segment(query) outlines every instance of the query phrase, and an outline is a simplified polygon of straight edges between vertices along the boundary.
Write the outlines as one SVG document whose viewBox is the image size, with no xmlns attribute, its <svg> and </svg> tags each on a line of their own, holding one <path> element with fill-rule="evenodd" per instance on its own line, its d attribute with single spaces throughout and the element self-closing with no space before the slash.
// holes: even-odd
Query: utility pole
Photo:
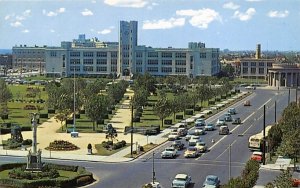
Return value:
<svg viewBox="0 0 300 188">
<path fill-rule="evenodd" d="M 277 112 L 276 107 L 277 101 L 275 100 L 274 108 L 275 110 L 274 116 L 275 118 L 275 124 L 277 120 L 276 113 Z"/>
<path fill-rule="evenodd" d="M 133 157 L 133 99 L 131 96 L 131 157 Z"/>
<path fill-rule="evenodd" d="M 290 89 L 289 87 L 288 98 L 288 106 L 290 102 Z"/>
<path fill-rule="evenodd" d="M 265 133 L 265 106 L 264 104 L 264 107 L 263 118 L 264 116 L 263 121 L 263 149 L 262 147 L 263 156 L 262 157 L 263 165 L 265 165 L 265 151 L 266 147 L 264 146 L 266 146 Z"/>
<path fill-rule="evenodd" d="M 229 146 L 229 181 L 231 178 L 231 143 Z"/>
<path fill-rule="evenodd" d="M 154 154 L 155 154 L 153 150 L 152 161 L 152 181 L 153 185 L 156 179 L 155 176 L 154 163 Z"/>
</svg>

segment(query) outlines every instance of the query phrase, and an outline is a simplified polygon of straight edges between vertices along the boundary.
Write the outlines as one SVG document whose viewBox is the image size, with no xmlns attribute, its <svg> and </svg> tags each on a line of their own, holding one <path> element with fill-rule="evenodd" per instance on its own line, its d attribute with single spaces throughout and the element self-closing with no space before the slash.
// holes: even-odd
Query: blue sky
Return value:
<svg viewBox="0 0 300 188">
<path fill-rule="evenodd" d="M 207 47 L 214 47 L 222 49 L 239 50 L 255 50 L 256 44 L 260 43 L 263 50 L 277 50 L 281 51 L 294 50 L 300 50 L 300 0 L 194 0 L 0 0 L 0 47 L 9 49 L 13 46 L 21 44 L 59 46 L 61 41 L 70 41 L 83 33 L 89 38 L 97 37 L 100 41 L 118 41 L 118 28 L 120 20 L 138 20 L 138 44 L 155 47 L 187 47 L 188 42 L 205 42 Z"/>
</svg>

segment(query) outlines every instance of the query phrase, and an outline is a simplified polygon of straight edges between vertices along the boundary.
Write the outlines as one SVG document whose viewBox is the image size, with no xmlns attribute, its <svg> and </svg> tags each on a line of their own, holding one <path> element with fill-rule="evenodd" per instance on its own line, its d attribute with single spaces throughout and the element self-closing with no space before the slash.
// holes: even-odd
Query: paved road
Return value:
<svg viewBox="0 0 300 188">
<path fill-rule="evenodd" d="M 238 176 L 249 158 L 251 154 L 248 149 L 248 139 L 250 135 L 260 132 L 263 127 L 263 104 L 267 105 L 266 114 L 266 124 L 274 123 L 274 100 L 277 100 L 277 119 L 279 119 L 281 113 L 288 103 L 287 94 L 287 90 L 281 91 L 280 92 L 262 89 L 257 89 L 249 98 L 251 105 L 250 107 L 244 107 L 242 103 L 236 104 L 234 106 L 238 112 L 237 116 L 241 118 L 243 122 L 241 125 L 229 125 L 232 134 L 228 135 L 218 135 L 218 131 L 213 131 L 201 137 L 207 143 L 211 150 L 200 157 L 195 159 L 185 159 L 182 154 L 175 159 L 160 159 L 160 152 L 172 142 L 167 142 L 160 147 L 154 150 L 155 154 L 155 168 L 157 180 L 165 187 L 170 187 L 171 181 L 177 173 L 186 173 L 192 176 L 194 184 L 189 187 L 201 187 L 206 175 L 210 174 L 214 174 L 220 177 L 221 182 L 227 182 L 230 170 L 232 176 Z M 99 188 L 138 188 L 151 180 L 152 174 L 152 159 L 151 161 L 152 152 L 145 155 L 141 158 L 132 162 L 115 164 L 72 161 L 50 160 L 59 163 L 85 166 L 90 171 L 100 178 L 100 182 L 90 187 Z M 0 163 L 6 163 L 12 161 L 16 162 L 20 160 L 25 162 L 24 158 L 6 157 L 0 157 Z M 218 117 L 224 114 L 220 113 L 215 116 L 208 119 L 208 122 L 215 122 Z M 229 165 L 229 144 L 232 144 L 231 149 L 231 165 Z M 215 139 L 216 143 L 212 146 L 211 139 Z M 294 92 L 291 92 L 291 102 L 294 97 Z"/>
</svg>

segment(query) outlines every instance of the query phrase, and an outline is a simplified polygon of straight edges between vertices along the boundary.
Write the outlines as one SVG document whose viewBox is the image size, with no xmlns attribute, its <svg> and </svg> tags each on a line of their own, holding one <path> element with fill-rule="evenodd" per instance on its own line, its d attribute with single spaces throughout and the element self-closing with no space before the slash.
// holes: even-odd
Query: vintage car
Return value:
<svg viewBox="0 0 300 188">
<path fill-rule="evenodd" d="M 186 188 L 190 185 L 188 184 L 191 184 L 191 177 L 186 174 L 177 174 L 172 182 L 172 183 L 171 187 L 174 188 Z"/>
</svg>

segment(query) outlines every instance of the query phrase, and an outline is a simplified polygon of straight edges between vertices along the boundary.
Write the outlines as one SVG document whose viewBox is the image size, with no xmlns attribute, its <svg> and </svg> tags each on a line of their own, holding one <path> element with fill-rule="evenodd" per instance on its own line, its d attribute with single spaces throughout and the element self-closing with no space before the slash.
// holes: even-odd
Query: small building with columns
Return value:
<svg viewBox="0 0 300 188">
<path fill-rule="evenodd" d="M 268 69 L 268 85 L 274 87 L 298 87 L 300 84 L 300 67 L 298 64 L 290 63 L 281 63 L 279 64 L 274 64 L 271 66 L 273 67 Z"/>
</svg>

